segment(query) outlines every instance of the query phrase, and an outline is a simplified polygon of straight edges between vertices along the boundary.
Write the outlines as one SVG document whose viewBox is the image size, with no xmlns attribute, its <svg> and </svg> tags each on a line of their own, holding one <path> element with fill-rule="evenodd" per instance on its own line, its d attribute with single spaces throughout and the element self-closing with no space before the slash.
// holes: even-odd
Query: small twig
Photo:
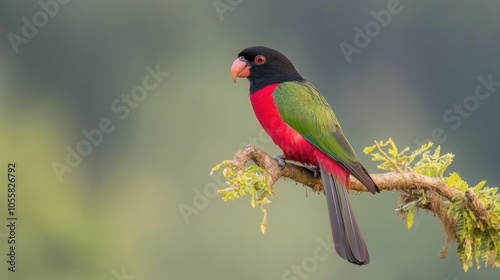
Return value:
<svg viewBox="0 0 500 280">
<path fill-rule="evenodd" d="M 395 169 L 398 169 L 398 166 L 391 157 L 388 156 L 386 152 L 382 149 L 382 141 L 379 142 L 375 141 L 375 144 L 377 148 L 390 163 L 392 164 Z"/>
</svg>

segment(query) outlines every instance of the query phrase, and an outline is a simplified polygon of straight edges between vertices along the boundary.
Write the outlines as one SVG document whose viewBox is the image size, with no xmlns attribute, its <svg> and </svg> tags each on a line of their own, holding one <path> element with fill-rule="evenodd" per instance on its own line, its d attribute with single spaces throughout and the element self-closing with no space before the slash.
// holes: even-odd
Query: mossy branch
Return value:
<svg viewBox="0 0 500 280">
<path fill-rule="evenodd" d="M 451 163 L 454 156 L 450 154 L 441 155 L 439 146 L 431 153 L 432 142 L 410 153 L 408 147 L 399 152 L 391 138 L 387 142 L 375 142 L 375 146 L 365 148 L 365 153 L 370 154 L 374 161 L 382 162 L 377 168 L 391 172 L 371 175 L 381 191 L 394 190 L 402 192 L 397 209 L 402 216 L 406 217 L 409 230 L 413 224 L 413 214 L 415 210 L 422 209 L 430 211 L 441 221 L 446 237 L 445 245 L 441 253 L 442 258 L 446 257 L 448 246 L 451 242 L 458 242 L 457 253 L 465 270 L 469 270 L 475 259 L 476 267 L 480 267 L 480 258 L 487 265 L 500 268 L 500 196 L 495 188 L 484 187 L 484 181 L 471 188 L 456 172 L 444 177 L 445 170 Z M 281 178 L 288 178 L 318 192 L 323 192 L 322 178 L 314 178 L 310 170 L 300 165 L 288 162 L 281 170 L 277 161 L 265 152 L 254 146 L 248 145 L 242 150 L 237 152 L 232 160 L 225 161 L 213 169 L 218 170 L 223 164 L 226 168 L 224 172 L 230 187 L 220 191 L 226 200 L 234 198 L 234 190 L 238 190 L 238 197 L 247 194 L 252 194 L 252 205 L 260 205 L 265 214 L 261 230 L 265 231 L 265 219 L 267 215 L 263 205 L 271 202 L 268 196 L 274 194 L 272 186 Z M 351 190 L 362 192 L 369 191 L 356 179 L 351 176 Z M 254 162 L 255 166 L 247 167 L 250 161 Z M 417 157 L 421 159 L 417 163 L 413 163 Z"/>
</svg>

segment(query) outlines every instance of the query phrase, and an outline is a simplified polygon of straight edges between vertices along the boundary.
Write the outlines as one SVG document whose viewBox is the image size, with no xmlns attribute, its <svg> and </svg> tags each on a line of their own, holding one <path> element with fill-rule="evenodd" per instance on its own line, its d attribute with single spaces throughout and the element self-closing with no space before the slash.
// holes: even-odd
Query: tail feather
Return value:
<svg viewBox="0 0 500 280">
<path fill-rule="evenodd" d="M 325 192 L 334 242 L 336 251 L 341 257 L 354 264 L 360 265 L 369 264 L 369 256 L 367 248 L 357 224 L 349 202 L 346 186 L 342 185 L 339 180 L 335 179 L 332 175 L 326 173 L 320 165 L 321 174 Z"/>
</svg>

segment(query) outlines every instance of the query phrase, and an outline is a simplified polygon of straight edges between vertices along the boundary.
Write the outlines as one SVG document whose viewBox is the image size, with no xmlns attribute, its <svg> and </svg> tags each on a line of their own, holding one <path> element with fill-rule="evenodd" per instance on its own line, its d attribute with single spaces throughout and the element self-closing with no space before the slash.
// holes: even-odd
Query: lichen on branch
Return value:
<svg viewBox="0 0 500 280">
<path fill-rule="evenodd" d="M 478 269 L 483 262 L 486 266 L 500 267 L 500 195 L 497 188 L 486 187 L 485 180 L 471 187 L 455 172 L 444 174 L 455 156 L 451 153 L 441 154 L 439 145 L 431 152 L 432 143 L 426 144 L 411 152 L 408 147 L 400 151 L 391 139 L 385 142 L 378 141 L 372 146 L 365 148 L 364 153 L 371 155 L 372 159 L 379 163 L 378 168 L 389 172 L 380 174 L 370 174 L 381 191 L 388 190 L 396 190 L 402 193 L 396 209 L 406 219 L 408 228 L 412 228 L 414 212 L 419 209 L 430 211 L 441 221 L 446 237 L 445 245 L 441 253 L 441 257 L 446 257 L 449 242 L 458 242 L 457 254 L 466 272 L 475 262 Z M 213 172 L 224 166 L 223 174 L 227 178 L 228 188 L 219 190 L 225 201 L 250 194 L 252 206 L 259 205 L 264 214 L 261 230 L 265 233 L 267 213 L 264 205 L 270 202 L 274 193 L 273 186 L 281 178 L 288 178 L 312 189 L 317 192 L 323 192 L 322 178 L 314 178 L 310 170 L 300 165 L 288 162 L 282 170 L 276 160 L 260 149 L 248 144 L 243 150 L 237 152 L 232 160 L 224 161 L 213 169 Z M 359 181 L 352 177 L 351 190 L 363 192 L 369 191 Z M 256 165 L 248 165 L 251 160 Z"/>
</svg>

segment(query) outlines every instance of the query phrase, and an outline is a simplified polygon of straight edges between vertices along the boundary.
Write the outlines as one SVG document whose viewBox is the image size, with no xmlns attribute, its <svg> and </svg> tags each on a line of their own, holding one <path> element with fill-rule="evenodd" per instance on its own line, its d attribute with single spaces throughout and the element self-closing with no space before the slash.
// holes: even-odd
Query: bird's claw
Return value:
<svg viewBox="0 0 500 280">
<path fill-rule="evenodd" d="M 279 166 L 282 171 L 285 167 L 286 163 L 285 158 L 283 154 L 279 155 L 277 155 L 273 157 L 278 163 Z"/>
<path fill-rule="evenodd" d="M 312 174 L 313 178 L 315 178 L 315 179 L 320 177 L 320 171 L 318 167 L 312 166 L 314 167 L 306 167 Z"/>
</svg>

